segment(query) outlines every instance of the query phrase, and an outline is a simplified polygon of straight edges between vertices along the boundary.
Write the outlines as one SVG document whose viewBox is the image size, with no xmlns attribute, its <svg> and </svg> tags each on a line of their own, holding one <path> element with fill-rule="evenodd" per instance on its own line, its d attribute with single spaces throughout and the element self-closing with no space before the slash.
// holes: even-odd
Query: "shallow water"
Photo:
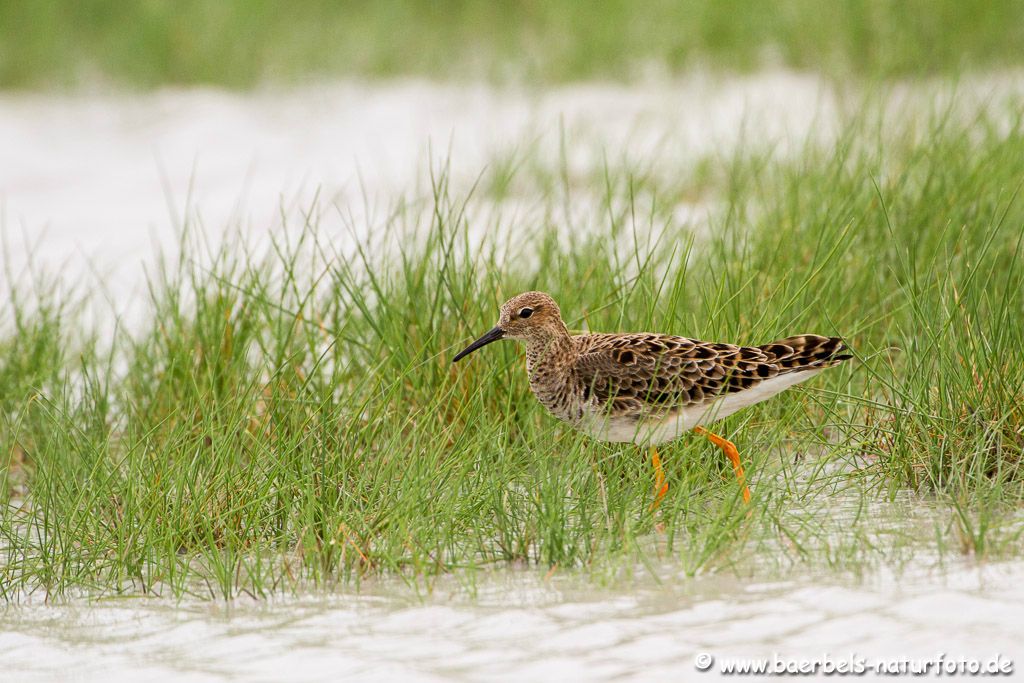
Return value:
<svg viewBox="0 0 1024 683">
<path fill-rule="evenodd" d="M 625 85 L 598 82 L 539 89 L 495 88 L 485 84 L 457 85 L 423 81 L 343 82 L 242 94 L 210 89 L 164 90 L 149 94 L 88 92 L 65 95 L 0 94 L 0 212 L 11 279 L 24 285 L 27 270 L 59 273 L 66 279 L 104 285 L 115 313 L 126 313 L 135 299 L 146 297 L 144 266 L 152 271 L 158 247 L 174 253 L 183 221 L 201 226 L 213 246 L 228 230 L 259 235 L 282 232 L 283 215 L 299 223 L 316 195 L 324 206 L 319 225 L 331 240 L 344 245 L 388 213 L 397 197 L 414 200 L 431 196 L 430 175 L 446 165 L 455 193 L 466 193 L 488 169 L 503 165 L 536 164 L 548 176 L 559 177 L 562 161 L 570 178 L 587 178 L 621 166 L 673 179 L 701 158 L 770 150 L 778 156 L 833 139 L 846 109 L 856 110 L 868 95 L 854 87 L 845 93 L 817 75 L 779 70 L 739 77 L 696 73 L 686 78 Z M 900 116 L 925 116 L 949 98 L 1010 109 L 1024 91 L 1024 73 L 1011 72 L 967 78 L 955 85 L 939 82 L 892 87 L 882 102 Z M 516 224 L 529 224 L 521 205 L 531 205 L 532 196 L 507 199 Z M 706 209 L 682 204 L 680 221 L 702 220 Z M 576 224 L 603 226 L 604 208 L 598 202 L 593 218 Z M 488 216 L 479 216 L 482 230 L 491 226 Z M 9 284 L 0 276 L 0 296 Z"/>
<path fill-rule="evenodd" d="M 714 655 L 712 667 L 746 658 L 856 658 L 887 663 L 902 657 L 928 659 L 944 653 L 947 659 L 1024 659 L 1024 563 L 974 566 L 967 560 L 942 572 L 910 572 L 898 578 L 883 570 L 857 581 L 810 575 L 753 584 L 731 575 L 686 578 L 665 573 L 657 583 L 649 574 L 623 590 L 593 589 L 577 579 L 509 570 L 480 578 L 475 601 L 450 579 L 420 601 L 403 585 L 378 585 L 358 594 L 274 600 L 268 603 L 238 602 L 231 605 L 128 599 L 78 605 L 10 608 L 0 616 L 0 669 L 18 680 L 142 681 L 147 680 L 223 681 L 298 680 L 693 680 L 704 676 L 694 668 L 698 654 Z"/>
<path fill-rule="evenodd" d="M 239 94 L 209 89 L 167 90 L 151 94 L 0 95 L 0 199 L 15 243 L 24 229 L 45 265 L 70 267 L 80 274 L 87 259 L 94 259 L 100 272 L 119 274 L 124 263 L 152 259 L 152 243 L 174 246 L 178 220 L 186 213 L 201 216 L 204 227 L 213 237 L 241 223 L 260 231 L 280 228 L 280 212 L 306 206 L 316 192 L 359 216 L 365 209 L 364 196 L 387 207 L 394 197 L 429 194 L 429 170 L 449 161 L 453 185 L 465 191 L 494 160 L 537 152 L 541 164 L 556 166 L 560 158 L 559 137 L 564 135 L 571 173 L 587 173 L 629 157 L 647 166 L 672 158 L 677 166 L 738 142 L 747 116 L 759 119 L 758 145 L 805 139 L 818 115 L 832 121 L 834 105 L 819 77 L 774 71 L 751 78 L 695 79 L 631 87 L 597 82 L 553 89 L 526 90 L 412 81 L 335 83 L 286 90 Z M 330 228 L 343 232 L 335 219 Z"/>
</svg>

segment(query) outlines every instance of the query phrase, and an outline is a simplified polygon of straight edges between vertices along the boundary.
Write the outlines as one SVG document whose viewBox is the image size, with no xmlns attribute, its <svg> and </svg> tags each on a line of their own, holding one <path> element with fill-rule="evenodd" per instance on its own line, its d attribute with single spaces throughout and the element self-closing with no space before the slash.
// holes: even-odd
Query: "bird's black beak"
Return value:
<svg viewBox="0 0 1024 683">
<path fill-rule="evenodd" d="M 500 326 L 496 326 L 490 330 L 453 357 L 452 363 L 457 362 L 474 351 L 493 342 L 500 340 L 504 337 L 505 332 Z"/>
</svg>

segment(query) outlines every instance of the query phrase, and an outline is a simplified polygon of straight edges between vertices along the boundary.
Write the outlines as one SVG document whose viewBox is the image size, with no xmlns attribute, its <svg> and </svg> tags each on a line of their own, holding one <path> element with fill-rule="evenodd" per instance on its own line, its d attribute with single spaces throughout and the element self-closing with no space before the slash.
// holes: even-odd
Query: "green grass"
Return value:
<svg viewBox="0 0 1024 683">
<path fill-rule="evenodd" d="M 202 235 L 187 228 L 182 259 L 167 259 L 151 282 L 151 322 L 132 334 L 91 338 L 54 286 L 19 291 L 0 320 L 0 496 L 0 590 L 8 601 L 31 595 L 146 593 L 219 597 L 346 586 L 386 574 L 419 583 L 443 573 L 522 565 L 608 576 L 664 563 L 686 573 L 805 565 L 857 572 L 876 562 L 967 553 L 984 557 L 1021 556 L 1020 529 L 1013 517 L 1024 499 L 1024 268 L 1024 205 L 1018 195 L 1024 172 L 1024 128 L 1018 114 L 997 111 L 966 118 L 947 111 L 924 123 L 887 123 L 868 115 L 852 118 L 833 146 L 805 149 L 793 158 L 745 155 L 704 161 L 700 172 L 669 179 L 617 167 L 596 178 L 517 177 L 501 163 L 479 185 L 503 196 L 526 189 L 548 220 L 517 224 L 487 197 L 449 190 L 444 165 L 432 169 L 433 197 L 406 199 L 375 230 L 377 247 L 340 249 L 313 218 L 261 253 L 237 244 L 210 254 Z M 511 342 L 492 346 L 453 367 L 453 352 L 493 324 L 500 301 L 525 288 L 547 290 L 558 299 L 571 327 L 599 330 L 655 330 L 711 339 L 758 343 L 804 331 L 845 336 L 858 358 L 799 389 L 727 419 L 719 426 L 744 452 L 756 498 L 747 511 L 724 458 L 701 438 L 686 438 L 664 449 L 671 488 L 657 519 L 648 513 L 653 477 L 637 449 L 595 443 L 554 422 L 529 394 L 519 351 Z M 686 224 L 673 216 L 678 201 L 696 196 L 717 204 L 708 226 Z M 602 206 L 599 224 L 575 225 L 563 207 L 586 200 Z M 514 240 L 481 236 L 481 216 L 519 232 Z"/>
<path fill-rule="evenodd" d="M 340 75 L 372 77 L 414 75 L 448 78 L 490 78 L 500 80 L 561 81 L 585 78 L 633 78 L 652 67 L 674 73 L 708 64 L 721 69 L 748 70 L 774 64 L 819 71 L 839 77 L 910 75 L 957 72 L 961 69 L 1019 67 L 1024 61 L 1024 7 L 1016 0 L 834 0 L 825 7 L 813 0 L 765 3 L 754 0 L 660 0 L 639 4 L 622 0 L 521 2 L 474 0 L 286 3 L 279 0 L 161 0 L 128 3 L 105 0 L 10 0 L 0 4 L 0 87 L 51 87 L 94 82 L 97 76 L 144 87 L 192 83 L 247 87 L 269 80 L 291 81 Z"/>
</svg>

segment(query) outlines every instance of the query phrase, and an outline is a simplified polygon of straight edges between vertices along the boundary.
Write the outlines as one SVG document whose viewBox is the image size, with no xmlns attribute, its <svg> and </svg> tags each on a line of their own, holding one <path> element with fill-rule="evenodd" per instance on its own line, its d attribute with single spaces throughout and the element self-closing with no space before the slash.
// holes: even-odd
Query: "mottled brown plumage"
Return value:
<svg viewBox="0 0 1024 683">
<path fill-rule="evenodd" d="M 757 347 L 705 342 L 678 336 L 650 333 L 598 334 L 571 335 L 563 322 L 558 304 L 543 292 L 526 292 L 510 299 L 501 308 L 498 325 L 453 358 L 457 361 L 479 347 L 504 338 L 524 340 L 530 386 L 537 399 L 556 417 L 601 440 L 654 445 L 677 438 L 682 432 L 700 427 L 767 398 L 851 357 L 841 338 L 801 334 Z M 736 455 L 737 474 L 742 474 Z"/>
<path fill-rule="evenodd" d="M 682 407 L 702 405 L 728 394 L 752 389 L 763 382 L 783 374 L 829 367 L 849 357 L 838 353 L 846 349 L 841 339 L 811 335 L 799 335 L 758 347 L 706 342 L 670 335 L 642 333 L 638 334 L 591 334 L 571 337 L 578 353 L 573 369 L 586 393 L 592 392 L 599 402 L 615 401 L 622 412 L 657 413 Z"/>
</svg>

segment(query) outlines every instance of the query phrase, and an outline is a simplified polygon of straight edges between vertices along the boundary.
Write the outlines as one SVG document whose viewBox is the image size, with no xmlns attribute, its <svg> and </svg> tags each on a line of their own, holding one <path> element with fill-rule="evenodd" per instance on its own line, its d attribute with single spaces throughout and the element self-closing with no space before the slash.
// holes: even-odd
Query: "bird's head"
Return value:
<svg viewBox="0 0 1024 683">
<path fill-rule="evenodd" d="M 495 341 L 503 339 L 517 339 L 529 342 L 541 342 L 556 337 L 569 334 L 561 318 L 560 310 L 553 298 L 542 292 L 532 291 L 519 294 L 505 302 L 501 307 L 497 325 L 456 355 L 452 361 L 456 362 L 476 350 Z"/>
</svg>

